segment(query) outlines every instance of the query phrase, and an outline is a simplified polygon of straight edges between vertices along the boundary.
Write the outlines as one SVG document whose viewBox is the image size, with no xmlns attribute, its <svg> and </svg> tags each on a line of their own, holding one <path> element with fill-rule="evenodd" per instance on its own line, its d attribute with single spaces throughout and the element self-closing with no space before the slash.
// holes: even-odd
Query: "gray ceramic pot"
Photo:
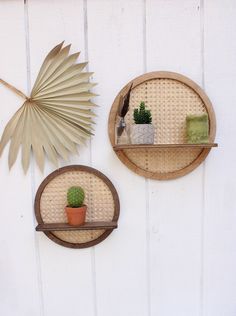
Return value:
<svg viewBox="0 0 236 316">
<path fill-rule="evenodd" d="M 130 135 L 131 143 L 134 144 L 153 144 L 154 142 L 154 138 L 155 130 L 153 125 L 151 124 L 133 124 L 130 129 Z"/>
</svg>

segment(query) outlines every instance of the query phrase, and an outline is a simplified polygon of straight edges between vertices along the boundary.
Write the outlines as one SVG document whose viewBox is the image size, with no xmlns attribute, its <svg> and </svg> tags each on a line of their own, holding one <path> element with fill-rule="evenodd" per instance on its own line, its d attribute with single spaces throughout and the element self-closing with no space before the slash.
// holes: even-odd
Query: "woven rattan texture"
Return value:
<svg viewBox="0 0 236 316">
<path fill-rule="evenodd" d="M 147 107 L 152 112 L 153 124 L 156 128 L 155 133 L 155 143 L 166 144 L 171 144 L 186 143 L 185 134 L 185 123 L 186 115 L 191 114 L 200 114 L 206 112 L 205 106 L 202 100 L 194 90 L 185 84 L 173 79 L 164 79 L 160 78 L 147 81 L 135 87 L 131 93 L 130 104 L 130 109 L 126 119 L 127 125 L 133 124 L 132 114 L 134 109 L 139 105 L 141 101 L 144 101 Z M 202 149 L 190 148 L 186 149 L 174 148 L 176 149 L 148 150 L 126 150 L 125 153 L 129 160 L 142 169 L 158 173 L 162 173 L 173 172 L 182 169 L 192 163 L 201 153 Z"/>
<path fill-rule="evenodd" d="M 109 188 L 105 182 L 94 174 L 83 171 L 69 171 L 64 173 L 63 173 L 56 177 L 47 184 L 41 196 L 40 207 L 42 219 L 44 223 L 66 223 L 67 221 L 66 215 L 64 209 L 66 205 L 66 194 L 69 187 L 74 186 L 81 186 L 85 191 L 86 196 L 84 201 L 88 208 L 87 210 L 86 221 L 111 221 L 114 214 L 114 202 L 112 194 Z M 51 232 L 57 237 L 67 242 L 74 243 L 85 243 L 96 239 L 104 233 L 104 230 L 98 230 L 76 231 L 63 231 Z"/>
</svg>

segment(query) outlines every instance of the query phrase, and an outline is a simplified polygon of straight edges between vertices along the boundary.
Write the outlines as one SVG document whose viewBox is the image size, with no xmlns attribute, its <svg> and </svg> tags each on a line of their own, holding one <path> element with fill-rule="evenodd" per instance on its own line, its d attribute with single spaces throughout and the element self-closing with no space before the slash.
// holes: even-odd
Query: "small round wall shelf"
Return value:
<svg viewBox="0 0 236 316">
<path fill-rule="evenodd" d="M 108 130 L 111 143 L 115 152 L 121 161 L 130 169 L 138 174 L 147 178 L 162 180 L 173 179 L 185 175 L 195 169 L 198 165 L 202 163 L 212 148 L 218 145 L 214 143 L 216 128 L 216 123 L 214 111 L 211 102 L 203 90 L 198 85 L 188 78 L 174 72 L 151 72 L 138 77 L 128 83 L 119 93 L 115 99 L 110 112 Z M 155 137 L 155 141 L 153 145 L 148 145 L 116 144 L 116 127 L 119 119 L 118 112 L 120 97 L 126 95 L 131 83 L 133 83 L 130 98 L 129 111 L 124 119 L 129 127 L 132 123 L 132 117 L 133 109 L 137 107 L 143 100 L 152 113 L 152 120 L 156 130 Z M 203 144 L 187 144 L 185 138 L 185 120 L 187 115 L 194 114 L 202 114 L 207 112 L 209 120 L 209 143 Z"/>
<path fill-rule="evenodd" d="M 116 228 L 120 209 L 119 198 L 116 189 L 108 178 L 96 169 L 87 166 L 77 165 L 73 165 L 58 169 L 50 174 L 41 184 L 38 189 L 35 199 L 35 213 L 38 223 L 36 230 L 44 232 L 49 238 L 60 245 L 71 248 L 83 248 L 93 246 L 101 242 Z M 72 226 L 68 224 L 64 208 L 66 205 L 66 196 L 68 188 L 72 186 L 82 186 L 86 193 L 85 202 L 87 206 L 86 224 L 80 226 Z"/>
</svg>

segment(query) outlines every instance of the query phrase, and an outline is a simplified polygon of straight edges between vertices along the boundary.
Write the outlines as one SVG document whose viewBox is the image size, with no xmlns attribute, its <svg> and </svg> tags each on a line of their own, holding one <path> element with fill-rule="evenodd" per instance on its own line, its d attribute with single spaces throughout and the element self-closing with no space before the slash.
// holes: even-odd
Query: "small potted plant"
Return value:
<svg viewBox="0 0 236 316">
<path fill-rule="evenodd" d="M 154 126 L 150 123 L 152 123 L 152 118 L 151 111 L 147 109 L 144 102 L 140 102 L 139 108 L 134 109 L 133 115 L 134 123 L 136 123 L 131 126 L 130 132 L 130 136 L 131 142 L 133 144 L 153 144 L 154 142 Z"/>
<path fill-rule="evenodd" d="M 85 221 L 87 206 L 83 204 L 85 196 L 85 194 L 83 188 L 75 186 L 68 188 L 67 195 L 67 206 L 65 207 L 66 215 L 67 213 L 68 223 L 71 225 L 83 225 Z"/>
</svg>

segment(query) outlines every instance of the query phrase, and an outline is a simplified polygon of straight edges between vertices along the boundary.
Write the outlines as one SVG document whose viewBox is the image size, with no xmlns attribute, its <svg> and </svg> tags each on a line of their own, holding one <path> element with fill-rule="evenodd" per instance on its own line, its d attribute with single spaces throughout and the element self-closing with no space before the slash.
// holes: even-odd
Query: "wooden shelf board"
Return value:
<svg viewBox="0 0 236 316">
<path fill-rule="evenodd" d="M 52 223 L 38 224 L 36 228 L 36 231 L 62 231 L 81 230 L 87 230 L 106 229 L 113 229 L 117 228 L 117 222 L 112 221 L 110 222 L 106 222 L 102 221 L 100 222 L 87 222 L 84 224 L 80 226 L 74 226 L 70 225 L 67 223 Z"/>
<path fill-rule="evenodd" d="M 207 148 L 218 147 L 218 144 L 216 143 L 195 144 L 190 144 L 184 143 L 186 144 L 124 144 L 116 145 L 113 147 L 115 151 L 118 151 L 128 149 L 149 149 L 147 148 L 154 149 L 158 149 L 181 148 Z"/>
</svg>

